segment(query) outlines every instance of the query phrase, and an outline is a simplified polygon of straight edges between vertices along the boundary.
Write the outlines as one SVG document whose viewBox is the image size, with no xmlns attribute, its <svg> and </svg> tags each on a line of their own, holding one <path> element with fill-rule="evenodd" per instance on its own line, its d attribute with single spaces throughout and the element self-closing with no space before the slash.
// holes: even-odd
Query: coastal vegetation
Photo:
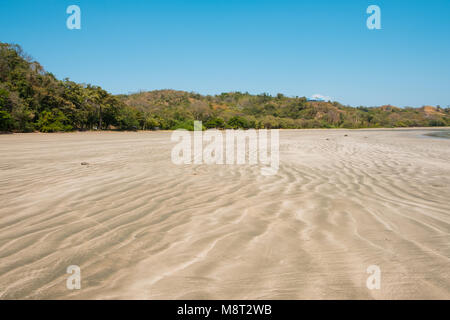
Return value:
<svg viewBox="0 0 450 320">
<path fill-rule="evenodd" d="M 329 101 L 309 101 L 304 97 L 288 97 L 280 93 L 274 96 L 265 93 L 256 95 L 238 92 L 232 92 L 215 95 L 202 95 L 197 93 L 171 90 L 160 90 L 123 95 L 114 95 L 98 86 L 73 82 L 68 79 L 58 80 L 52 73 L 48 72 L 37 62 L 23 52 L 19 45 L 0 43 L 0 132 L 30 132 L 34 131 L 49 132 L 81 130 L 153 130 L 158 129 L 171 130 L 181 128 L 193 130 L 193 120 L 201 120 L 205 128 L 230 128 L 237 129 L 260 128 L 353 128 L 450 126 L 450 107 L 424 106 L 420 108 L 405 107 L 401 108 L 389 105 L 378 107 L 352 107 Z"/>
</svg>

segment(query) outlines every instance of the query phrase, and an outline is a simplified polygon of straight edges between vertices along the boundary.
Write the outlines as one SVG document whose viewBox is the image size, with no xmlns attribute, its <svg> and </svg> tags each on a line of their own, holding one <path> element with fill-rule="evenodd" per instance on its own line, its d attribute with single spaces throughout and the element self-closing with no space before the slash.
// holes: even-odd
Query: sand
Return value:
<svg viewBox="0 0 450 320">
<path fill-rule="evenodd" d="M 450 299 L 450 140 L 424 136 L 429 130 L 288 130 L 280 132 L 280 168 L 275 176 L 262 176 L 258 165 L 174 165 L 170 159 L 171 149 L 170 132 L 29 134 L 0 135 L 0 299 L 433 299 Z M 68 265 L 78 265 L 81 269 L 81 290 L 69 290 L 66 286 Z M 376 264 L 381 270 L 380 289 L 369 290 L 366 285 L 367 267 Z"/>
</svg>

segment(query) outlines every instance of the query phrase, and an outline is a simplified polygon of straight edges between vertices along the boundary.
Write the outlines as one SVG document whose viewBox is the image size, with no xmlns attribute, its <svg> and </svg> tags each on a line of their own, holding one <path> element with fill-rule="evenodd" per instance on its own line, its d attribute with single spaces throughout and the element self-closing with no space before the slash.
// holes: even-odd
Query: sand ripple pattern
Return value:
<svg viewBox="0 0 450 320">
<path fill-rule="evenodd" d="M 257 165 L 173 165 L 170 159 L 171 145 L 169 132 L 37 134 L 0 135 L 0 299 L 7 299 L 232 299 L 416 299 L 423 298 L 450 299 L 450 140 L 424 137 L 425 130 L 289 130 L 280 132 L 280 169 L 276 176 L 262 176 Z M 66 288 L 66 267 L 73 264 L 81 266 L 82 289 L 73 291 Z M 366 286 L 368 265 L 378 265 L 382 270 L 381 290 L 368 290 Z"/>
</svg>

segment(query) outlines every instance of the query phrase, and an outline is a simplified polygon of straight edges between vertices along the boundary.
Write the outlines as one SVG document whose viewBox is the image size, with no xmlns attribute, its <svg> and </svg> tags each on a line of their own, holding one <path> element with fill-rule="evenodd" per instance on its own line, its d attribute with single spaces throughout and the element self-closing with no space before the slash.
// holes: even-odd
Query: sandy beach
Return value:
<svg viewBox="0 0 450 320">
<path fill-rule="evenodd" d="M 258 165 L 174 165 L 171 160 L 171 132 L 88 132 L 53 134 L 22 134 L 0 135 L 0 299 L 450 299 L 450 139 L 426 136 L 432 129 L 323 130 L 280 130 L 280 165 L 277 175 L 262 176 Z M 81 290 L 70 290 L 66 288 L 67 268 L 72 264 L 81 268 Z M 369 265 L 378 265 L 381 271 L 381 289 L 369 290 L 366 285 Z"/>
</svg>

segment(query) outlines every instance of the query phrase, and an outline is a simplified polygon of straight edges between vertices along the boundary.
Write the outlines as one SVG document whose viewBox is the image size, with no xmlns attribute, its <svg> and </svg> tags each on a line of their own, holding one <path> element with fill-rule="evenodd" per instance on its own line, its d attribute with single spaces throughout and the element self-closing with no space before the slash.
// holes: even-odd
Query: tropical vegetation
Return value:
<svg viewBox="0 0 450 320">
<path fill-rule="evenodd" d="M 389 105 L 378 107 L 352 107 L 329 101 L 309 101 L 304 97 L 288 97 L 282 94 L 274 96 L 265 93 L 256 95 L 238 92 L 232 92 L 215 95 L 202 95 L 197 93 L 171 90 L 160 90 L 123 95 L 114 95 L 98 86 L 73 82 L 68 79 L 59 80 L 24 52 L 19 45 L 0 43 L 0 132 L 30 132 L 34 131 L 49 132 L 81 130 L 153 130 L 158 129 L 171 130 L 181 128 L 193 130 L 193 120 L 202 120 L 204 128 L 230 128 L 237 129 L 260 128 L 358 128 L 450 126 L 450 108 L 427 106 L 419 108 L 404 107 L 400 108 Z"/>
</svg>

